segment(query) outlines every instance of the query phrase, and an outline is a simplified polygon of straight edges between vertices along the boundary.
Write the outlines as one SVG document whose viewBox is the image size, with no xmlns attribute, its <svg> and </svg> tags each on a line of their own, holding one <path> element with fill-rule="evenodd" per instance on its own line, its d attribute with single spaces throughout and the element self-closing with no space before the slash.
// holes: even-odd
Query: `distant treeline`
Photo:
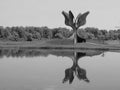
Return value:
<svg viewBox="0 0 120 90">
<path fill-rule="evenodd" d="M 33 26 L 29 27 L 4 27 L 0 26 L 0 40 L 4 40 L 7 41 L 5 40 L 16 41 L 31 41 L 35 40 L 50 39 L 59 39 L 70 38 L 71 35 L 72 37 L 73 32 L 72 30 L 65 28 L 55 28 L 51 29 L 47 27 L 31 27 Z M 119 40 L 120 38 L 120 29 L 116 30 L 99 30 L 98 28 L 90 27 L 86 27 L 88 28 L 83 28 L 78 30 L 78 34 L 80 37 L 84 37 L 86 39 L 91 39 L 106 40 Z"/>
</svg>

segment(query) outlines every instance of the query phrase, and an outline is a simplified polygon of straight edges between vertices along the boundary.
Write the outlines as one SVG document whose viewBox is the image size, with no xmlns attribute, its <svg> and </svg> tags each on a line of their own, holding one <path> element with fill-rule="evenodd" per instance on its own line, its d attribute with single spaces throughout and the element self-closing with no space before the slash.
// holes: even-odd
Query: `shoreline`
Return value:
<svg viewBox="0 0 120 90">
<path fill-rule="evenodd" d="M 120 50 L 120 45 L 104 44 L 93 43 L 89 42 L 83 43 L 78 43 L 74 45 L 73 45 L 72 41 L 68 40 L 44 40 L 42 41 L 30 41 L 32 42 L 25 41 L 21 41 L 17 42 L 13 41 L 0 41 L 0 48 L 24 48 L 39 49 L 61 49 L 59 50 L 64 49 L 85 49 L 90 50 L 88 49 L 93 50 Z"/>
</svg>

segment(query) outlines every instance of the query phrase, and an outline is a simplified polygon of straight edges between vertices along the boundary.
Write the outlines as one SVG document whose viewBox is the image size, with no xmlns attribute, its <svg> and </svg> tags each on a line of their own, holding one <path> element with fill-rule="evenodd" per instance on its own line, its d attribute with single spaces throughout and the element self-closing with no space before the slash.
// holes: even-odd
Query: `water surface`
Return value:
<svg viewBox="0 0 120 90">
<path fill-rule="evenodd" d="M 120 88 L 120 77 L 119 79 L 120 73 L 120 62 L 119 57 L 120 59 L 120 53 L 104 51 L 83 50 L 73 51 L 69 50 L 65 51 L 61 50 L 62 51 L 56 50 L 58 51 L 52 50 L 41 50 L 25 49 L 21 49 L 17 48 L 19 49 L 0 49 L 0 90 L 102 90 L 119 90 Z"/>
</svg>

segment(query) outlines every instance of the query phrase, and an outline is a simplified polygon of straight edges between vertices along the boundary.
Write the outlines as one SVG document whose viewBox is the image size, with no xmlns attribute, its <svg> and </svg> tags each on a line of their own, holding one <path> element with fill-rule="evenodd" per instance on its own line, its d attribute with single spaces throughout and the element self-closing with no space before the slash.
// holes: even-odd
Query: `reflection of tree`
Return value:
<svg viewBox="0 0 120 90">
<path fill-rule="evenodd" d="M 41 56 L 45 56 L 45 57 L 52 54 L 52 55 L 65 57 L 69 57 L 74 56 L 74 51 L 70 50 L 57 50 L 45 49 L 33 48 L 35 49 L 29 48 L 25 47 L 27 48 L 18 47 L 20 48 L 0 48 L 0 58 L 5 57 L 3 56 L 10 57 L 32 57 Z M 93 51 L 88 50 L 84 51 L 85 50 L 79 50 L 79 52 L 85 52 L 86 54 L 86 56 L 91 56 L 98 55 L 102 53 L 103 53 L 103 51 L 97 50 L 91 50 Z M 76 54 L 78 54 L 77 59 L 79 56 L 82 56 L 80 55 L 79 54 L 79 53 Z"/>
<path fill-rule="evenodd" d="M 36 49 L 32 49 L 18 48 L 0 48 L 0 58 L 5 57 L 3 56 L 10 57 L 30 57 L 43 56 L 48 56 L 49 54 L 50 53 L 44 52 L 43 51 L 43 50 Z"/>
<path fill-rule="evenodd" d="M 75 51 L 74 55 L 73 59 L 72 57 L 73 63 L 72 67 L 65 70 L 65 78 L 63 79 L 63 83 L 64 83 L 69 80 L 70 85 L 73 81 L 75 74 L 77 76 L 79 80 L 84 80 L 85 82 L 89 82 L 89 81 L 86 75 L 86 70 L 80 67 L 79 68 L 78 62 L 79 58 L 84 57 L 82 56 L 86 56 L 86 53 L 82 53 L 80 52 L 76 53 Z"/>
</svg>

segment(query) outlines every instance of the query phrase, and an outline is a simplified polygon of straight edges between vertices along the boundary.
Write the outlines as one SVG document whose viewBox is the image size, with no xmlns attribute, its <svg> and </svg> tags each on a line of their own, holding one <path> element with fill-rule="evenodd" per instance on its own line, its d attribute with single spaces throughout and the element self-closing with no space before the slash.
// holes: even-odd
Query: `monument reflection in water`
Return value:
<svg viewBox="0 0 120 90">
<path fill-rule="evenodd" d="M 79 80 L 84 80 L 85 82 L 89 82 L 89 80 L 86 75 L 86 70 L 82 68 L 78 65 L 78 60 L 83 57 L 86 56 L 86 53 L 78 52 L 74 52 L 74 56 L 72 57 L 73 63 L 72 67 L 69 68 L 65 70 L 65 78 L 63 79 L 63 83 L 66 83 L 64 82 L 69 81 L 70 85 L 73 81 L 75 76 L 77 76 Z"/>
<path fill-rule="evenodd" d="M 65 71 L 65 76 L 62 82 L 64 83 L 68 81 L 69 81 L 69 83 L 70 85 L 73 81 L 75 76 L 80 80 L 82 80 L 86 82 L 90 82 L 90 81 L 87 77 L 87 73 L 85 69 L 81 68 L 78 64 L 78 62 L 80 59 L 81 58 L 87 56 L 91 56 L 98 55 L 102 53 L 103 53 L 103 51 L 95 50 L 89 51 L 91 50 L 87 51 L 83 50 L 75 51 L 66 50 L 68 51 L 63 50 L 65 51 L 61 50 L 48 50 L 34 49 L 18 48 L 1 48 L 0 51 L 0 55 L 1 59 L 3 57 L 31 57 L 42 56 L 47 57 L 49 55 L 61 56 L 66 57 L 70 57 L 72 59 L 73 63 L 73 64 L 69 69 L 68 67 Z"/>
</svg>

